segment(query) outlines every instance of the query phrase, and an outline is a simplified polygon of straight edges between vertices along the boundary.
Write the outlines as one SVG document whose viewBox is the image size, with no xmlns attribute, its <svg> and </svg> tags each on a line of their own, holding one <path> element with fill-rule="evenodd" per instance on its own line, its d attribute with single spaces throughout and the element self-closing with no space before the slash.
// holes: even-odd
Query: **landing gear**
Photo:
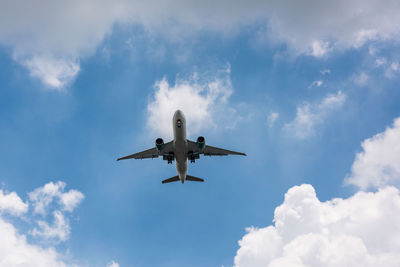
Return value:
<svg viewBox="0 0 400 267">
<path fill-rule="evenodd" d="M 170 154 L 164 155 L 163 156 L 163 160 L 167 160 L 168 164 L 172 164 L 172 161 L 173 163 L 175 156 L 174 158 L 174 153 L 172 152 L 168 153 Z"/>
<path fill-rule="evenodd" d="M 191 163 L 195 163 L 195 160 L 200 158 L 200 157 L 199 153 L 193 153 L 191 150 L 188 154 L 188 159 Z"/>
</svg>

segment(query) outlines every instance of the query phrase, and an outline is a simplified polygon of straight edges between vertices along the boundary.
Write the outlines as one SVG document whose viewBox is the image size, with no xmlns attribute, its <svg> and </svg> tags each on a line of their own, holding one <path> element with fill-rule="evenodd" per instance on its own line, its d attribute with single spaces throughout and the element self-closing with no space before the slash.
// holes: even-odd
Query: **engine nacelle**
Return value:
<svg viewBox="0 0 400 267">
<path fill-rule="evenodd" d="M 197 138 L 197 142 L 196 143 L 199 149 L 202 150 L 204 149 L 206 144 L 205 142 L 205 138 L 203 136 L 200 136 Z"/>
<path fill-rule="evenodd" d="M 155 142 L 155 145 L 158 151 L 161 151 L 165 146 L 164 142 L 162 138 L 157 138 Z"/>
</svg>

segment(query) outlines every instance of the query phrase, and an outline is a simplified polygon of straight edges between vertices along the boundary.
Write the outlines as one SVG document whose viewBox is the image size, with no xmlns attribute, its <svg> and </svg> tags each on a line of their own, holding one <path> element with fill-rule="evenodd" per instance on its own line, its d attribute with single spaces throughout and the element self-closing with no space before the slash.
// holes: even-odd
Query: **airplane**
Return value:
<svg viewBox="0 0 400 267">
<path fill-rule="evenodd" d="M 160 156 L 170 164 L 176 159 L 176 168 L 178 175 L 164 180 L 163 179 L 162 184 L 169 183 L 177 181 L 181 181 L 182 185 L 186 181 L 204 182 L 204 179 L 188 175 L 187 173 L 188 167 L 188 159 L 191 163 L 195 163 L 195 160 L 200 158 L 201 153 L 205 156 L 215 156 L 238 155 L 246 156 L 246 154 L 206 145 L 204 136 L 199 136 L 196 142 L 186 139 L 186 122 L 184 114 L 181 110 L 177 110 L 172 118 L 174 138 L 172 141 L 165 143 L 162 138 L 157 138 L 155 141 L 155 147 L 127 156 L 119 158 L 116 160 L 134 159 L 157 158 Z"/>
</svg>

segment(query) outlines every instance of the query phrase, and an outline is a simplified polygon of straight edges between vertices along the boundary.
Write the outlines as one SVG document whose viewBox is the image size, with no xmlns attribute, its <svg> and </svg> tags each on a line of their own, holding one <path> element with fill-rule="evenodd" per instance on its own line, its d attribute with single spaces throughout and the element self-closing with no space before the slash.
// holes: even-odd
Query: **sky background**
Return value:
<svg viewBox="0 0 400 267">
<path fill-rule="evenodd" d="M 400 50 L 399 5 L 397 1 L 334 1 L 258 1 L 180 2 L 94 1 L 29 1 L 25 10 L 8 0 L 0 2 L 0 218 L 0 266 L 346 266 L 399 266 L 400 241 L 400 118 Z M 156 138 L 162 137 L 166 143 L 172 138 L 172 115 L 179 108 L 186 116 L 189 138 L 194 140 L 200 135 L 204 136 L 207 144 L 247 153 L 247 157 L 204 157 L 189 166 L 188 174 L 204 178 L 206 183 L 161 184 L 162 180 L 176 175 L 175 167 L 159 159 L 115 161 L 119 157 L 153 147 Z"/>
</svg>

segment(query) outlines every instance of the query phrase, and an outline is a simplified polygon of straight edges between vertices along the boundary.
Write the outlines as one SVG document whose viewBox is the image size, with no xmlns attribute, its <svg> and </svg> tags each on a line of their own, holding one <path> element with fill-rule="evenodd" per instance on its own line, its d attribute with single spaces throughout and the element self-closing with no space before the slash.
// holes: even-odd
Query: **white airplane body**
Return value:
<svg viewBox="0 0 400 267">
<path fill-rule="evenodd" d="M 203 182 L 204 180 L 200 178 L 188 175 L 187 173 L 188 167 L 188 159 L 193 163 L 200 158 L 200 154 L 207 156 L 241 155 L 246 156 L 246 154 L 210 146 L 206 145 L 204 137 L 200 136 L 198 137 L 196 142 L 188 140 L 186 137 L 186 121 L 182 111 L 177 110 L 173 117 L 173 126 L 174 140 L 164 144 L 163 139 L 159 138 L 156 139 L 156 146 L 150 149 L 124 157 L 118 159 L 116 160 L 131 159 L 155 158 L 162 156 L 163 160 L 167 160 L 170 164 L 174 159 L 176 162 L 176 168 L 178 175 L 162 181 L 162 183 L 168 183 L 177 181 L 181 181 L 182 185 L 186 180 L 193 181 Z"/>
</svg>

